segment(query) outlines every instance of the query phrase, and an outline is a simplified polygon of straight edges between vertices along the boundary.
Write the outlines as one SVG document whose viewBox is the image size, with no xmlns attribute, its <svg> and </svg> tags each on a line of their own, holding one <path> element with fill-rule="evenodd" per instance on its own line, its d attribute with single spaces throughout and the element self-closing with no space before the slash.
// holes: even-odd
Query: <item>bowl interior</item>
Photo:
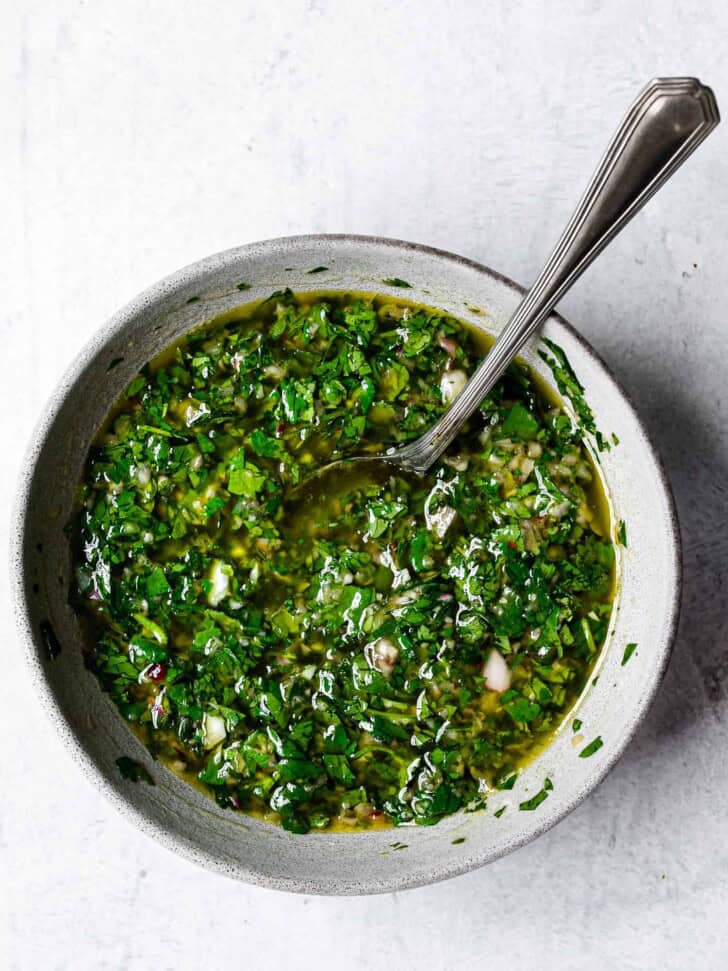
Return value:
<svg viewBox="0 0 728 971">
<path fill-rule="evenodd" d="M 352 237 L 301 237 L 255 244 L 214 256 L 181 271 L 145 292 L 117 315 L 79 357 L 52 398 L 32 444 L 18 504 L 13 556 L 19 619 L 39 690 L 60 732 L 111 799 L 157 839 L 197 861 L 238 878 L 280 889 L 325 893 L 380 892 L 422 884 L 460 873 L 493 859 L 537 836 L 573 808 L 600 780 L 623 751 L 652 698 L 668 660 L 678 607 L 679 565 L 677 532 L 671 498 L 659 462 L 626 398 L 594 353 L 559 317 L 551 316 L 543 333 L 563 348 L 585 389 L 601 432 L 620 443 L 599 457 L 615 520 L 625 520 L 630 544 L 619 553 L 621 581 L 609 638 L 594 682 L 579 703 L 580 732 L 575 737 L 569 718 L 553 743 L 521 775 L 512 791 L 494 794 L 485 813 L 455 815 L 430 828 L 414 827 L 369 833 L 292 835 L 278 828 L 221 809 L 150 758 L 82 663 L 79 623 L 68 604 L 72 559 L 66 531 L 89 443 L 111 404 L 143 363 L 185 331 L 223 311 L 280 289 L 378 291 L 436 306 L 497 336 L 521 296 L 514 285 L 482 266 L 433 250 L 391 241 Z M 155 785 L 123 780 L 115 761 L 128 755 L 147 767 Z M 540 338 L 533 340 L 522 356 L 553 386 L 551 372 L 538 355 Z M 519 811 L 519 805 L 541 790 L 547 778 L 554 786 L 536 811 Z M 578 752 L 599 735 L 604 745 L 591 758 L 581 759 Z M 396 289 L 382 282 L 395 277 L 410 283 L 410 290 Z M 639 645 L 628 663 L 622 664 L 626 644 Z"/>
</svg>

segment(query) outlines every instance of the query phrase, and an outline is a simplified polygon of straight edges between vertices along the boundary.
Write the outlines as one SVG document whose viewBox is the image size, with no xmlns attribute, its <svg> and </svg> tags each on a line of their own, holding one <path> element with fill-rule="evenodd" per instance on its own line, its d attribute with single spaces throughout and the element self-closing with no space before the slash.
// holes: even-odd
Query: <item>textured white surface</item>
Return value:
<svg viewBox="0 0 728 971">
<path fill-rule="evenodd" d="M 0 483 L 2 542 L 25 441 L 48 390 L 78 348 L 111 312 L 151 281 L 184 263 L 239 242 L 296 232 L 349 231 L 413 238 L 475 257 L 526 283 L 539 267 L 615 124 L 639 86 L 653 75 L 696 74 L 711 84 L 728 112 L 727 12 L 721 0 L 694 5 L 620 0 L 581 2 L 323 2 L 69 2 L 4 4 L 2 33 L 4 198 L 0 421 L 5 463 Z M 722 969 L 728 965 L 726 788 L 728 777 L 727 418 L 728 333 L 726 127 L 719 130 L 602 258 L 561 308 L 606 358 L 632 395 L 668 465 L 682 518 L 687 576 L 681 633 L 667 682 L 637 739 L 601 788 L 569 818 L 539 841 L 488 868 L 442 885 L 387 897 L 339 900 L 296 898 L 237 885 L 196 869 L 158 848 L 119 818 L 82 777 L 37 711 L 13 632 L 4 571 L 0 577 L 0 631 L 4 662 L 0 691 L 3 744 L 1 963 L 13 969 L 159 969 L 252 964 L 272 968 L 459 967 L 469 960 L 491 968 Z"/>
</svg>

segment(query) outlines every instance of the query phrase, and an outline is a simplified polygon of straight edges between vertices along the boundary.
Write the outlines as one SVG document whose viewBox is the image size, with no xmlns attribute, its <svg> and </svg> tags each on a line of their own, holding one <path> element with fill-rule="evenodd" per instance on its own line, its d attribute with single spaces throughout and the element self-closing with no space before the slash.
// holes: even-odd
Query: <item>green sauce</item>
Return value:
<svg viewBox="0 0 728 971">
<path fill-rule="evenodd" d="M 466 325 L 429 308 L 367 295 L 293 294 L 287 291 L 208 323 L 148 365 L 117 404 L 90 452 L 77 527 L 78 606 L 88 620 L 90 658 L 102 684 L 156 758 L 212 793 L 220 805 L 262 816 L 294 832 L 413 823 L 430 824 L 458 810 L 484 808 L 490 790 L 512 787 L 514 773 L 550 740 L 582 692 L 604 641 L 611 611 L 615 553 L 600 481 L 577 427 L 523 365 L 513 365 L 441 462 L 422 478 L 362 462 L 307 481 L 328 460 L 381 450 L 417 437 L 435 421 L 475 367 L 483 345 Z"/>
</svg>

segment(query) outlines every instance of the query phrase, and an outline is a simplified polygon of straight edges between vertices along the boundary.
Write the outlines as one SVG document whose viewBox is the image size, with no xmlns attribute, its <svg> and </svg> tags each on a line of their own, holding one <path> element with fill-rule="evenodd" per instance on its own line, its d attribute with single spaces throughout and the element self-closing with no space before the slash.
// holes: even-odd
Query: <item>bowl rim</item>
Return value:
<svg viewBox="0 0 728 971">
<path fill-rule="evenodd" d="M 229 248 L 183 266 L 143 289 L 97 328 L 66 367 L 43 406 L 25 450 L 10 519 L 10 583 L 16 626 L 31 679 L 52 725 L 59 727 L 62 740 L 87 777 L 124 817 L 165 848 L 216 873 L 262 887 L 290 892 L 329 895 L 384 893 L 432 884 L 475 870 L 535 840 L 564 819 L 596 789 L 620 759 L 648 713 L 667 670 L 678 632 L 683 582 L 682 542 L 675 500 L 664 463 L 628 392 L 589 342 L 560 314 L 553 310 L 547 319 L 557 322 L 613 384 L 642 435 L 653 460 L 666 501 L 669 546 L 675 580 L 665 638 L 656 671 L 633 710 L 634 719 L 626 732 L 609 746 L 609 756 L 596 765 L 587 786 L 572 794 L 552 817 L 543 821 L 533 832 L 521 834 L 504 846 L 422 875 L 394 875 L 354 889 L 307 883 L 295 877 L 271 877 L 239 864 L 226 863 L 199 844 L 171 830 L 121 794 L 106 777 L 71 726 L 55 696 L 40 659 L 37 640 L 29 622 L 24 561 L 30 493 L 36 459 L 70 388 L 97 352 L 98 348 L 149 302 L 203 277 L 207 272 L 272 247 L 348 243 L 415 252 L 467 268 L 500 283 L 521 298 L 527 289 L 503 274 L 478 261 L 436 247 L 388 237 L 342 233 L 276 237 Z"/>
</svg>

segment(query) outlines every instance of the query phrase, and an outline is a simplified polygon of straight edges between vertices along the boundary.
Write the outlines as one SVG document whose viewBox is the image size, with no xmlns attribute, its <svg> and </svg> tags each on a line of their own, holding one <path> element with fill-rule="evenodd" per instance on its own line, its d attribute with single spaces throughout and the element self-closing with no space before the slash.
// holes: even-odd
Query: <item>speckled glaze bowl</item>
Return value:
<svg viewBox="0 0 728 971">
<path fill-rule="evenodd" d="M 285 287 L 300 290 L 354 290 L 396 294 L 440 308 L 497 335 L 520 299 L 521 289 L 486 267 L 444 252 L 399 241 L 351 236 L 307 236 L 256 243 L 209 257 L 157 283 L 116 314 L 79 356 L 52 397 L 29 449 L 12 532 L 12 567 L 19 625 L 37 688 L 54 724 L 86 772 L 119 809 L 153 838 L 194 861 L 232 877 L 273 888 L 307 893 L 354 894 L 393 891 L 452 877 L 496 859 L 548 830 L 591 792 L 621 755 L 647 710 L 668 663 L 678 613 L 680 576 L 678 531 L 671 496 L 660 462 L 623 391 L 588 345 L 556 314 L 549 318 L 543 333 L 564 349 L 585 389 L 599 428 L 620 443 L 600 459 L 614 520 L 626 521 L 630 546 L 619 553 L 619 591 L 607 644 L 594 679 L 578 705 L 581 728 L 575 735 L 569 718 L 552 744 L 520 775 L 512 791 L 493 794 L 486 812 L 451 816 L 436 826 L 361 833 L 298 835 L 220 808 L 150 758 L 82 662 L 80 628 L 68 601 L 72 557 L 66 531 L 89 443 L 108 409 L 142 364 L 188 329 L 225 310 Z M 146 767 L 154 784 L 124 780 L 115 762 L 127 755 Z M 522 356 L 553 386 L 552 374 L 537 354 L 540 339 L 535 339 Z M 518 809 L 541 790 L 547 778 L 553 786 L 535 811 Z M 590 759 L 578 755 L 598 735 L 604 744 Z M 381 282 L 395 276 L 411 283 L 405 293 Z M 622 663 L 627 643 L 639 645 L 626 665 Z M 323 266 L 329 269 L 310 276 L 309 270 Z"/>
</svg>

